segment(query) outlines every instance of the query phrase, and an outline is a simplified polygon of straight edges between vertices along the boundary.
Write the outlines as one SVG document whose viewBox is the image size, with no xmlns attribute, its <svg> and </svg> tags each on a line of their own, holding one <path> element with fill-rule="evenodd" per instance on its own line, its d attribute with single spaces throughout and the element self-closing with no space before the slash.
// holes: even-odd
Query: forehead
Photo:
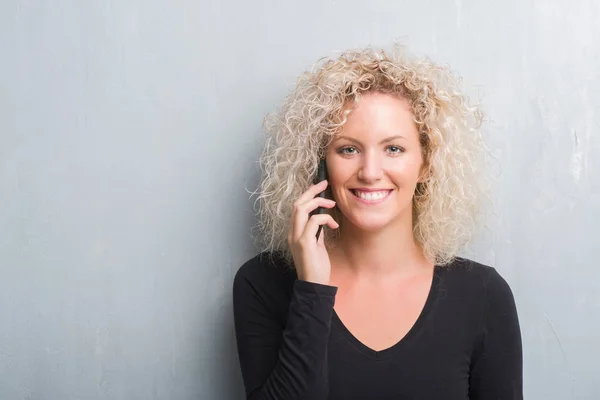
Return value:
<svg viewBox="0 0 600 400">
<path fill-rule="evenodd" d="M 403 98 L 381 93 L 370 93 L 362 96 L 359 100 L 348 107 L 349 113 L 343 126 L 333 140 L 349 140 L 353 139 L 363 141 L 380 140 L 388 138 L 411 140 L 418 138 L 418 128 L 409 101 Z"/>
</svg>

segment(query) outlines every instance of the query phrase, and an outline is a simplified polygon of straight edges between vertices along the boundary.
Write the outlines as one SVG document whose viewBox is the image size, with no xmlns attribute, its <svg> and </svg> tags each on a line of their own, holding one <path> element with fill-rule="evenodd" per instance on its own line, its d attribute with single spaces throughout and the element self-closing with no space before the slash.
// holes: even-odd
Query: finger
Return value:
<svg viewBox="0 0 600 400">
<path fill-rule="evenodd" d="M 297 206 L 296 207 L 293 217 L 294 220 L 292 224 L 293 226 L 292 231 L 294 239 L 298 239 L 303 233 L 305 229 L 306 224 L 311 216 L 311 212 L 315 210 L 319 207 L 327 208 L 331 208 L 335 206 L 335 201 L 329 199 L 325 199 L 320 197 L 317 197 L 305 203 Z"/>
<path fill-rule="evenodd" d="M 314 215 L 311 217 L 306 225 L 306 227 L 299 240 L 315 240 L 317 229 L 322 225 L 327 225 L 332 229 L 336 229 L 340 226 L 333 218 L 330 214 L 320 214 L 318 215 Z M 320 233 L 323 234 L 323 232 Z"/>
<path fill-rule="evenodd" d="M 316 184 L 311 185 L 296 201 L 296 203 L 301 204 L 306 202 L 310 200 L 315 197 L 326 189 L 328 185 L 328 181 L 324 180 Z"/>
</svg>

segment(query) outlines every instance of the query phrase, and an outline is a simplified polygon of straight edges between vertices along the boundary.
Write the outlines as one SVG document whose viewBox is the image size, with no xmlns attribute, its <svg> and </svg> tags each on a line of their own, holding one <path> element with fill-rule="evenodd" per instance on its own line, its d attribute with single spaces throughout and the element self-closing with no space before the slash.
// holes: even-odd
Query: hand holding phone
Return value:
<svg viewBox="0 0 600 400">
<path fill-rule="evenodd" d="M 290 222 L 290 228 L 288 232 L 288 244 L 293 256 L 298 279 L 323 284 L 330 284 L 331 263 L 324 241 L 319 241 L 319 234 L 324 224 L 328 225 L 332 229 L 338 229 L 339 225 L 325 209 L 335 207 L 335 201 L 326 198 L 326 190 L 328 185 L 327 178 L 325 160 L 321 160 L 314 180 L 315 184 L 313 184 L 295 201 Z M 316 234 L 317 240 L 313 240 Z"/>
</svg>

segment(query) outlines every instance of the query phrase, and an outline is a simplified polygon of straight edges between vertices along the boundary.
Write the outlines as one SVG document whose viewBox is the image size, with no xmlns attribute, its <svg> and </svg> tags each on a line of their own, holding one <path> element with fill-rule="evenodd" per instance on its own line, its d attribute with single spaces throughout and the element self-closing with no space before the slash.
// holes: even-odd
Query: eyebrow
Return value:
<svg viewBox="0 0 600 400">
<path fill-rule="evenodd" d="M 400 135 L 396 135 L 386 138 L 379 142 L 379 144 L 383 144 L 394 140 L 397 139 L 406 139 L 406 138 Z M 336 139 L 339 140 L 345 139 L 353 142 L 355 143 L 360 144 L 362 143 L 356 139 L 350 137 L 344 136 L 340 136 Z"/>
</svg>

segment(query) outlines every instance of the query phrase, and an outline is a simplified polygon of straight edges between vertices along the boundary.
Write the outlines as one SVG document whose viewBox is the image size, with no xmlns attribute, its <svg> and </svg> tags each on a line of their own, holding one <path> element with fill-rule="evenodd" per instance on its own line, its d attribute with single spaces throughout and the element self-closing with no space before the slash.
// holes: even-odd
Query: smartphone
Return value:
<svg viewBox="0 0 600 400">
<path fill-rule="evenodd" d="M 315 177 L 312 183 L 316 184 L 322 181 L 327 179 L 327 170 L 325 158 L 322 158 L 319 163 Z M 326 209 L 322 207 L 318 207 L 318 208 L 310 212 L 309 217 L 316 214 L 322 214 L 326 213 Z M 326 193 L 327 189 L 319 193 L 317 197 L 326 198 Z M 316 235 L 317 241 L 320 235 L 320 234 L 323 227 L 324 226 L 320 225 Z"/>
</svg>

